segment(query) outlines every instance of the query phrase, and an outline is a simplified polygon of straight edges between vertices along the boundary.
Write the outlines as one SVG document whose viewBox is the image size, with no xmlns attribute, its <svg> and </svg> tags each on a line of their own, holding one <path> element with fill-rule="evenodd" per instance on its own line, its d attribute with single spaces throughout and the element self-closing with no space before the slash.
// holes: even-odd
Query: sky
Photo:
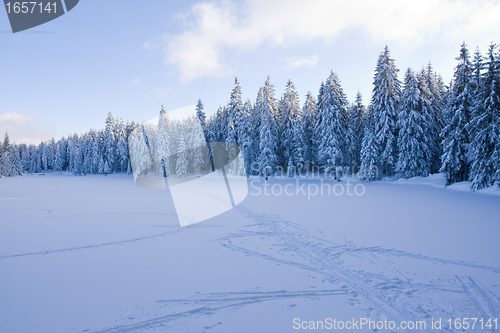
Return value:
<svg viewBox="0 0 500 333">
<path fill-rule="evenodd" d="M 183 1 L 81 0 L 73 10 L 55 20 L 23 32 L 12 34 L 5 10 L 0 10 L 0 134 L 8 132 L 11 141 L 37 144 L 41 141 L 102 128 L 109 111 L 116 118 L 139 122 L 156 117 L 163 103 L 166 110 L 172 110 L 195 103 L 201 97 L 207 114 L 213 114 L 219 106 L 227 104 L 236 76 L 241 83 L 243 99 L 254 101 L 268 74 L 276 90 L 276 99 L 282 94 L 289 79 L 295 84 L 302 105 L 309 90 L 316 97 L 320 85 L 332 71 L 337 72 L 348 100 L 353 101 L 357 92 L 361 92 L 365 105 L 370 102 L 374 70 L 378 56 L 387 44 L 398 69 L 401 81 L 406 68 L 419 69 L 430 62 L 447 84 L 451 80 L 461 44 L 465 42 L 472 54 L 478 46 L 484 55 L 490 42 L 500 43 L 500 1 L 464 0 L 423 0 L 419 1 L 391 0 L 311 0 Z"/>
</svg>

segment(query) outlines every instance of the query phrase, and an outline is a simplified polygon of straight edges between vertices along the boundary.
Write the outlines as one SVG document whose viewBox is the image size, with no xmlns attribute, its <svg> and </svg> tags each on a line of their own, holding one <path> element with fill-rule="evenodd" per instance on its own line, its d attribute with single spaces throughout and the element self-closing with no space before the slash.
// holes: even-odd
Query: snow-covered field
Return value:
<svg viewBox="0 0 500 333">
<path fill-rule="evenodd" d="M 294 322 L 324 321 L 328 318 L 344 321 L 362 319 L 403 321 L 426 320 L 428 332 L 450 332 L 444 328 L 449 318 L 500 318 L 500 196 L 474 192 L 446 190 L 441 176 L 398 181 L 388 180 L 365 184 L 365 195 L 317 195 L 309 198 L 299 191 L 293 195 L 265 196 L 263 180 L 254 179 L 248 197 L 236 208 L 216 217 L 189 227 L 180 228 L 169 192 L 165 190 L 146 190 L 136 186 L 132 176 L 121 175 L 76 177 L 68 174 L 35 175 L 0 179 L 0 332 L 295 332 Z M 267 185 L 278 184 L 296 186 L 296 180 L 272 179 Z M 442 318 L 443 330 L 431 329 L 431 321 Z M 317 179 L 300 179 L 300 184 L 320 183 Z M 256 196 L 256 186 L 263 190 Z M 358 331 L 374 331 L 365 327 Z"/>
</svg>

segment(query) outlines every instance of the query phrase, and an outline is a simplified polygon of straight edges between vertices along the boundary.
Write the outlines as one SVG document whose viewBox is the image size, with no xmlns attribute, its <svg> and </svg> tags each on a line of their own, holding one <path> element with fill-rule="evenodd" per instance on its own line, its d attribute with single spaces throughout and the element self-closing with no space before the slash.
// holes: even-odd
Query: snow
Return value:
<svg viewBox="0 0 500 333">
<path fill-rule="evenodd" d="M 135 185 L 133 175 L 85 176 L 47 173 L 0 179 L 0 332 L 295 332 L 292 320 L 324 320 L 329 317 L 345 321 L 360 318 L 403 320 L 423 320 L 457 318 L 500 318 L 500 247 L 499 196 L 453 190 L 444 187 L 442 174 L 405 180 L 361 183 L 355 178 L 331 183 L 345 185 L 347 181 L 365 186 L 365 195 L 324 195 L 308 196 L 296 191 L 290 196 L 256 195 L 250 186 L 247 198 L 234 209 L 192 226 L 180 228 L 170 193 L 166 190 L 146 190 Z M 297 179 L 277 178 L 268 180 L 266 187 L 295 186 Z M 298 178 L 299 184 L 320 184 L 318 179 Z M 265 187 L 263 178 L 251 177 L 257 186 Z"/>
<path fill-rule="evenodd" d="M 452 184 L 449 187 L 448 185 L 448 189 L 456 191 L 474 191 L 471 189 L 472 183 L 473 182 L 467 181 L 462 181 L 464 182 L 459 182 Z"/>
<path fill-rule="evenodd" d="M 445 188 L 446 184 L 446 180 L 444 174 L 442 173 L 438 173 L 440 174 L 433 174 L 426 177 L 420 177 L 420 176 L 407 179 L 402 178 L 395 181 L 395 183 L 400 184 L 424 185 L 428 185 L 439 188 Z M 451 185 L 450 187 L 447 188 L 451 188 Z"/>
</svg>

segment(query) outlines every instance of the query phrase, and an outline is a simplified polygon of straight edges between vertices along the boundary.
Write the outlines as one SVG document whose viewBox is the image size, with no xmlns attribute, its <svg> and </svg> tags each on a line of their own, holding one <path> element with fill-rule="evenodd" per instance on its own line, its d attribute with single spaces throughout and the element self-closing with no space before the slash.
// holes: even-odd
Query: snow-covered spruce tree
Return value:
<svg viewBox="0 0 500 333">
<path fill-rule="evenodd" d="M 28 146 L 25 144 L 23 143 L 19 145 L 19 151 L 21 164 L 23 168 L 23 172 L 27 172 L 29 169 L 29 157 Z"/>
<path fill-rule="evenodd" d="M 115 163 L 116 150 L 115 135 L 115 121 L 113 117 L 111 112 L 109 112 L 106 121 L 104 141 L 104 161 L 108 166 L 109 173 L 111 173 L 114 167 Z"/>
<path fill-rule="evenodd" d="M 135 175 L 146 175 L 151 168 L 153 161 L 150 154 L 148 145 L 146 141 L 145 131 L 142 124 L 138 126 L 135 126 L 134 130 L 130 133 L 129 138 L 130 156 L 133 170 Z M 99 167 L 102 171 L 102 173 L 106 173 L 108 167 L 106 162 L 103 157 L 100 162 L 100 167 Z"/>
<path fill-rule="evenodd" d="M 12 144 L 10 147 L 11 165 L 11 175 L 14 176 L 18 176 L 22 175 L 23 169 L 22 165 L 20 161 L 20 155 L 19 148 L 16 144 Z"/>
<path fill-rule="evenodd" d="M 177 177 L 185 177 L 188 171 L 188 163 L 186 137 L 184 126 L 180 125 L 177 134 L 178 144 L 176 166 L 175 170 Z"/>
<path fill-rule="evenodd" d="M 253 109 L 250 100 L 247 100 L 243 107 L 243 116 L 239 128 L 239 133 L 238 144 L 241 150 L 244 160 L 244 167 L 247 178 L 251 173 L 251 163 L 255 160 L 255 156 L 252 149 L 253 145 L 252 138 L 253 138 L 252 117 L 252 113 Z"/>
<path fill-rule="evenodd" d="M 47 153 L 47 159 L 48 169 L 50 170 L 54 170 L 55 166 L 55 159 L 56 143 L 55 139 L 52 137 L 50 141 L 47 145 L 48 148 Z"/>
<path fill-rule="evenodd" d="M 72 141 L 70 147 L 69 146 L 70 152 L 70 169 L 69 171 L 73 173 L 75 175 L 81 175 L 82 171 L 82 164 L 83 160 L 80 147 L 81 141 L 78 135 L 76 134 L 72 137 Z"/>
<path fill-rule="evenodd" d="M 223 112 L 223 111 L 222 107 L 219 107 L 215 115 L 213 115 L 210 119 L 208 128 L 208 132 L 209 142 L 221 142 L 223 141 L 223 137 L 221 120 Z"/>
<path fill-rule="evenodd" d="M 204 107 L 201 99 L 199 99 L 196 105 L 196 113 L 202 127 L 204 134 L 207 139 L 208 136 L 208 129 L 206 125 L 206 116 L 204 111 Z M 163 109 L 163 104 L 162 107 Z"/>
<path fill-rule="evenodd" d="M 303 146 L 304 138 L 303 126 L 302 124 L 300 115 L 292 120 L 292 134 L 291 145 L 292 147 L 291 154 L 288 161 L 288 168 L 287 172 L 289 176 L 293 176 L 303 172 L 303 167 L 305 166 L 304 155 L 304 144 Z M 290 170 L 290 167 L 293 167 L 293 170 Z"/>
<path fill-rule="evenodd" d="M 484 95 L 485 91 L 485 75 L 484 71 L 486 66 L 485 59 L 481 54 L 479 48 L 476 48 L 472 63 L 472 69 L 470 85 L 471 97 L 472 95 L 471 103 L 470 120 L 465 127 L 469 137 L 470 143 L 474 139 L 480 128 L 474 126 L 472 120 L 485 112 L 483 108 L 485 97 Z M 467 155 L 469 166 L 473 163 L 472 158 L 474 155 L 471 144 L 469 144 L 468 147 Z M 471 170 L 469 168 L 469 180 L 474 177 L 470 174 Z"/>
<path fill-rule="evenodd" d="M 38 149 L 38 162 L 40 170 L 43 171 L 43 172 L 48 170 L 47 157 L 46 145 L 45 142 L 42 141 L 39 146 Z"/>
<path fill-rule="evenodd" d="M 425 95 L 419 87 L 418 79 L 409 67 L 405 75 L 405 80 L 403 93 L 401 99 L 398 121 L 399 134 L 397 143 L 399 152 L 399 156 L 396 167 L 396 172 L 407 178 L 418 176 L 429 176 L 431 169 L 431 162 L 432 154 L 430 145 L 432 144 L 431 131 L 433 125 L 431 116 L 427 113 L 426 106 Z M 424 81 L 419 83 L 425 85 Z"/>
<path fill-rule="evenodd" d="M 263 104 L 262 106 L 263 110 L 269 110 L 274 118 L 274 121 L 276 125 L 280 124 L 280 116 L 277 108 L 275 96 L 275 90 L 274 85 L 271 84 L 270 80 L 270 76 L 267 76 L 263 89 Z"/>
<path fill-rule="evenodd" d="M 3 143 L 0 150 L 0 176 L 3 176 L 8 177 L 12 176 L 12 166 L 10 152 L 10 142 L 9 137 L 7 132 L 6 131 Z"/>
<path fill-rule="evenodd" d="M 156 155 L 155 162 L 160 164 L 164 169 L 162 171 L 162 175 L 164 171 L 166 176 L 170 175 L 172 173 L 171 156 L 173 152 L 171 150 L 172 142 L 171 144 L 170 129 L 170 122 L 168 114 L 162 104 L 159 116 L 157 134 Z"/>
<path fill-rule="evenodd" d="M 469 52 L 464 42 L 461 47 L 460 54 L 457 60 L 459 62 L 455 70 L 452 90 L 446 108 L 446 113 L 449 118 L 449 122 L 443 129 L 441 133 L 443 150 L 441 158 L 442 164 L 439 172 L 444 172 L 448 185 L 453 183 L 467 180 L 469 173 L 469 166 L 467 158 L 467 153 L 469 142 L 469 135 L 466 126 L 470 120 L 474 105 L 473 104 L 474 98 L 471 78 L 473 69 L 470 60 Z"/>
<path fill-rule="evenodd" d="M 81 145 L 81 150 L 83 159 L 82 160 L 82 171 L 83 175 L 92 174 L 92 161 L 90 152 L 91 150 L 91 140 L 92 140 L 90 131 L 89 132 L 82 135 L 81 140 L 82 144 Z"/>
<path fill-rule="evenodd" d="M 438 172 L 440 167 L 440 157 L 442 153 L 440 141 L 440 129 L 442 129 L 442 123 L 440 123 L 441 119 L 436 113 L 435 107 L 437 103 L 434 99 L 432 92 L 427 85 L 426 70 L 422 69 L 419 73 L 415 73 L 415 76 L 421 100 L 421 107 L 422 115 L 426 120 L 422 127 L 424 130 L 428 141 L 427 144 L 429 147 L 431 154 L 429 157 L 430 168 L 429 173 Z M 442 110 L 438 112 L 442 114 Z"/>
<path fill-rule="evenodd" d="M 100 148 L 100 144 L 101 138 L 99 132 L 95 131 L 96 130 L 91 130 L 90 132 L 91 140 L 89 143 L 89 158 L 91 162 L 91 166 L 92 172 L 93 174 L 99 173 L 99 164 L 101 155 Z"/>
<path fill-rule="evenodd" d="M 481 54 L 478 47 L 475 52 L 472 65 L 473 67 L 471 85 L 473 92 L 474 99 L 473 102 L 473 108 L 472 112 L 471 117 L 475 117 L 483 113 L 483 105 L 485 98 L 484 94 L 485 90 L 485 81 L 484 71 L 486 67 L 485 60 Z M 468 130 L 472 139 L 476 133 L 474 127 L 469 127 Z"/>
<path fill-rule="evenodd" d="M 127 122 L 125 128 L 125 142 L 127 143 L 128 155 L 128 161 L 126 170 L 127 174 L 131 174 L 132 172 L 131 162 L 130 157 L 129 138 L 131 133 L 132 133 L 136 126 L 135 122 L 132 121 L 130 124 L 127 120 Z M 100 137 L 104 138 L 104 132 L 100 130 Z"/>
<path fill-rule="evenodd" d="M 36 161 L 37 149 L 35 145 L 32 144 L 28 146 L 29 161 L 28 168 L 28 172 L 31 173 L 35 173 L 36 171 Z"/>
<path fill-rule="evenodd" d="M 325 84 L 322 82 L 319 90 L 318 97 L 316 105 L 316 111 L 313 126 L 311 140 L 311 170 L 313 173 L 315 167 L 319 167 L 320 163 L 318 153 L 318 148 L 322 138 L 320 132 L 317 127 L 319 123 L 318 115 L 319 103 L 324 97 Z"/>
<path fill-rule="evenodd" d="M 157 153 L 157 132 L 158 128 L 157 124 L 147 123 L 143 123 L 143 131 L 145 139 L 152 162 L 152 164 L 148 172 L 150 175 L 163 176 L 163 169 L 160 161 L 156 161 Z"/>
<path fill-rule="evenodd" d="M 377 179 L 379 175 L 377 163 L 377 159 L 379 155 L 379 147 L 375 135 L 375 129 L 373 117 L 371 113 L 371 108 L 369 108 L 366 116 L 364 129 L 364 133 L 361 146 L 360 159 L 360 168 L 358 173 L 360 178 L 364 179 L 366 181 L 373 181 Z"/>
<path fill-rule="evenodd" d="M 303 157 L 305 165 L 307 170 L 309 170 L 311 165 L 313 165 L 314 155 L 312 139 L 313 140 L 314 126 L 316 119 L 316 100 L 309 90 L 306 95 L 306 100 L 302 109 L 302 117 L 303 137 Z"/>
<path fill-rule="evenodd" d="M 122 173 L 127 171 L 129 162 L 128 144 L 127 143 L 126 127 L 122 119 L 116 123 L 116 164 L 117 166 L 116 171 Z"/>
<path fill-rule="evenodd" d="M 278 165 L 278 155 L 277 157 L 278 141 L 277 110 L 274 95 L 274 87 L 270 82 L 270 77 L 268 76 L 262 89 L 262 100 L 256 105 L 260 120 L 259 133 L 259 144 L 258 167 L 260 174 L 268 176 L 273 175 Z"/>
<path fill-rule="evenodd" d="M 358 91 L 355 101 L 349 108 L 348 122 L 347 141 L 347 146 L 348 157 L 347 164 L 355 170 L 360 167 L 360 159 L 361 145 L 364 133 L 365 123 L 366 109 L 362 102 L 362 94 Z"/>
<path fill-rule="evenodd" d="M 222 111 L 220 114 L 220 134 L 219 132 L 220 138 L 220 142 L 226 141 L 228 136 L 230 123 L 230 119 L 228 105 L 227 105 L 223 107 L 222 106 Z"/>
<path fill-rule="evenodd" d="M 283 164 L 288 167 L 296 168 L 294 155 L 295 153 L 295 146 L 298 142 L 302 146 L 302 142 L 294 141 L 294 126 L 296 123 L 300 125 L 300 119 L 301 113 L 298 94 L 295 90 L 295 88 L 291 80 L 288 80 L 285 91 L 280 102 L 279 111 L 280 109 L 280 117 L 281 121 L 279 134 L 279 149 Z"/>
<path fill-rule="evenodd" d="M 398 132 L 396 126 L 398 105 L 401 93 L 400 82 L 397 77 L 398 70 L 395 65 L 395 61 L 390 58 L 390 53 L 387 45 L 384 50 L 379 56 L 376 67 L 373 85 L 374 85 L 371 104 L 372 112 L 374 119 L 375 133 L 380 154 L 378 162 L 381 167 L 381 172 L 386 175 L 392 175 L 397 158 L 396 140 Z"/>
<path fill-rule="evenodd" d="M 187 147 L 192 153 L 192 158 L 191 163 L 194 173 L 199 174 L 202 172 L 209 171 L 208 167 L 209 161 L 209 155 L 207 151 L 207 144 L 205 136 L 203 130 L 200 126 L 198 118 L 189 119 L 187 124 L 189 142 L 187 143 Z"/>
<path fill-rule="evenodd" d="M 229 132 L 233 131 L 230 139 L 234 141 L 227 141 L 235 143 L 238 142 L 239 132 L 239 126 L 242 120 L 243 114 L 243 103 L 241 97 L 241 87 L 237 78 L 236 77 L 234 83 L 235 85 L 231 93 L 229 103 L 227 107 L 228 115 L 228 129 L 227 127 L 228 139 L 229 137 Z"/>
<path fill-rule="evenodd" d="M 226 142 L 230 143 L 234 143 L 233 144 L 237 142 L 236 131 L 235 126 L 231 121 L 228 125 L 227 129 Z"/>
<path fill-rule="evenodd" d="M 322 172 L 330 173 L 338 167 L 343 166 L 346 148 L 346 144 L 345 140 L 347 132 L 347 109 L 348 103 L 345 95 L 340 85 L 340 82 L 336 74 L 332 71 L 323 87 L 323 91 L 318 99 L 318 103 L 315 128 L 317 139 L 317 162 Z"/>
<path fill-rule="evenodd" d="M 431 106 L 427 108 L 432 118 L 432 124 L 430 129 L 431 133 L 432 142 L 429 143 L 432 151 L 431 173 L 435 173 L 439 171 L 441 164 L 440 158 L 442 153 L 440 134 L 444 126 L 443 105 L 443 101 L 444 87 L 441 79 L 434 71 L 430 62 L 427 67 L 427 68 L 421 72 L 418 78 L 421 83 L 419 88 L 425 95 L 427 102 Z M 426 87 L 425 91 L 421 90 Z"/>
<path fill-rule="evenodd" d="M 259 88 L 255 104 L 252 111 L 252 119 L 251 117 L 252 125 L 252 153 L 253 159 L 251 163 L 251 168 L 254 175 L 258 175 L 258 160 L 260 153 L 260 138 L 261 116 L 261 111 L 263 107 L 264 94 L 262 86 L 261 88 Z M 252 163 L 254 164 L 252 167 Z"/>
<path fill-rule="evenodd" d="M 493 185 L 498 179 L 499 168 L 500 164 L 498 159 L 500 156 L 500 59 L 495 53 L 496 46 L 492 44 L 489 48 L 488 53 L 487 71 L 484 78 L 483 99 L 481 106 L 476 109 L 475 117 L 470 121 L 470 127 L 475 134 L 470 143 L 469 158 L 471 162 L 470 175 L 472 182 L 472 188 L 479 189 Z"/>
<path fill-rule="evenodd" d="M 261 111 L 261 122 L 259 140 L 259 147 L 260 153 L 258 157 L 258 169 L 261 175 L 266 177 L 274 175 L 275 169 L 277 165 L 278 159 L 276 152 L 277 150 L 277 127 L 274 121 L 274 118 L 269 108 L 266 108 Z"/>
</svg>

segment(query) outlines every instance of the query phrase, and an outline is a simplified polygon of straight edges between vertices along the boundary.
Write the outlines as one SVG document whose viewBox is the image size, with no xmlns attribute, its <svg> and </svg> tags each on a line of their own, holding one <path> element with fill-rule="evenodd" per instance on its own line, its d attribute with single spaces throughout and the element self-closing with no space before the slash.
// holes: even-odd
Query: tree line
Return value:
<svg viewBox="0 0 500 333">
<path fill-rule="evenodd" d="M 403 82 L 398 79 L 398 70 L 387 46 L 379 56 L 374 75 L 372 96 L 368 106 L 364 106 L 361 94 L 357 94 L 354 102 L 349 103 L 336 73 L 332 72 L 321 85 L 317 97 L 309 91 L 302 107 L 292 81 L 287 82 L 284 93 L 277 98 L 269 76 L 259 90 L 255 101 L 242 101 L 240 84 L 237 78 L 228 103 L 207 119 L 200 99 L 197 105 L 197 115 L 207 142 L 227 142 L 237 144 L 245 157 L 243 163 L 247 175 L 295 175 L 299 173 L 318 171 L 333 175 L 341 169 L 358 174 L 368 182 L 384 176 L 398 175 L 403 177 L 426 176 L 432 173 L 444 172 L 448 183 L 470 180 L 474 189 L 500 184 L 500 55 L 493 43 L 484 58 L 478 48 L 472 58 L 464 42 L 461 47 L 453 78 L 447 86 L 429 64 L 416 72 L 409 67 L 405 72 Z M 6 135 L 1 151 L 0 173 L 6 177 L 26 172 L 65 171 L 77 174 L 107 174 L 131 171 L 129 151 L 129 138 L 132 133 L 165 132 L 165 112 L 162 107 L 158 125 L 152 126 L 115 120 L 110 112 L 104 130 L 92 130 L 80 136 L 76 135 L 35 145 L 11 145 Z M 169 130 L 169 138 L 177 140 L 169 154 L 176 156 L 174 163 L 166 168 L 172 173 L 184 174 L 197 171 L 186 155 L 176 162 L 183 152 L 179 145 L 184 146 L 189 135 L 179 141 L 178 135 Z"/>
</svg>

